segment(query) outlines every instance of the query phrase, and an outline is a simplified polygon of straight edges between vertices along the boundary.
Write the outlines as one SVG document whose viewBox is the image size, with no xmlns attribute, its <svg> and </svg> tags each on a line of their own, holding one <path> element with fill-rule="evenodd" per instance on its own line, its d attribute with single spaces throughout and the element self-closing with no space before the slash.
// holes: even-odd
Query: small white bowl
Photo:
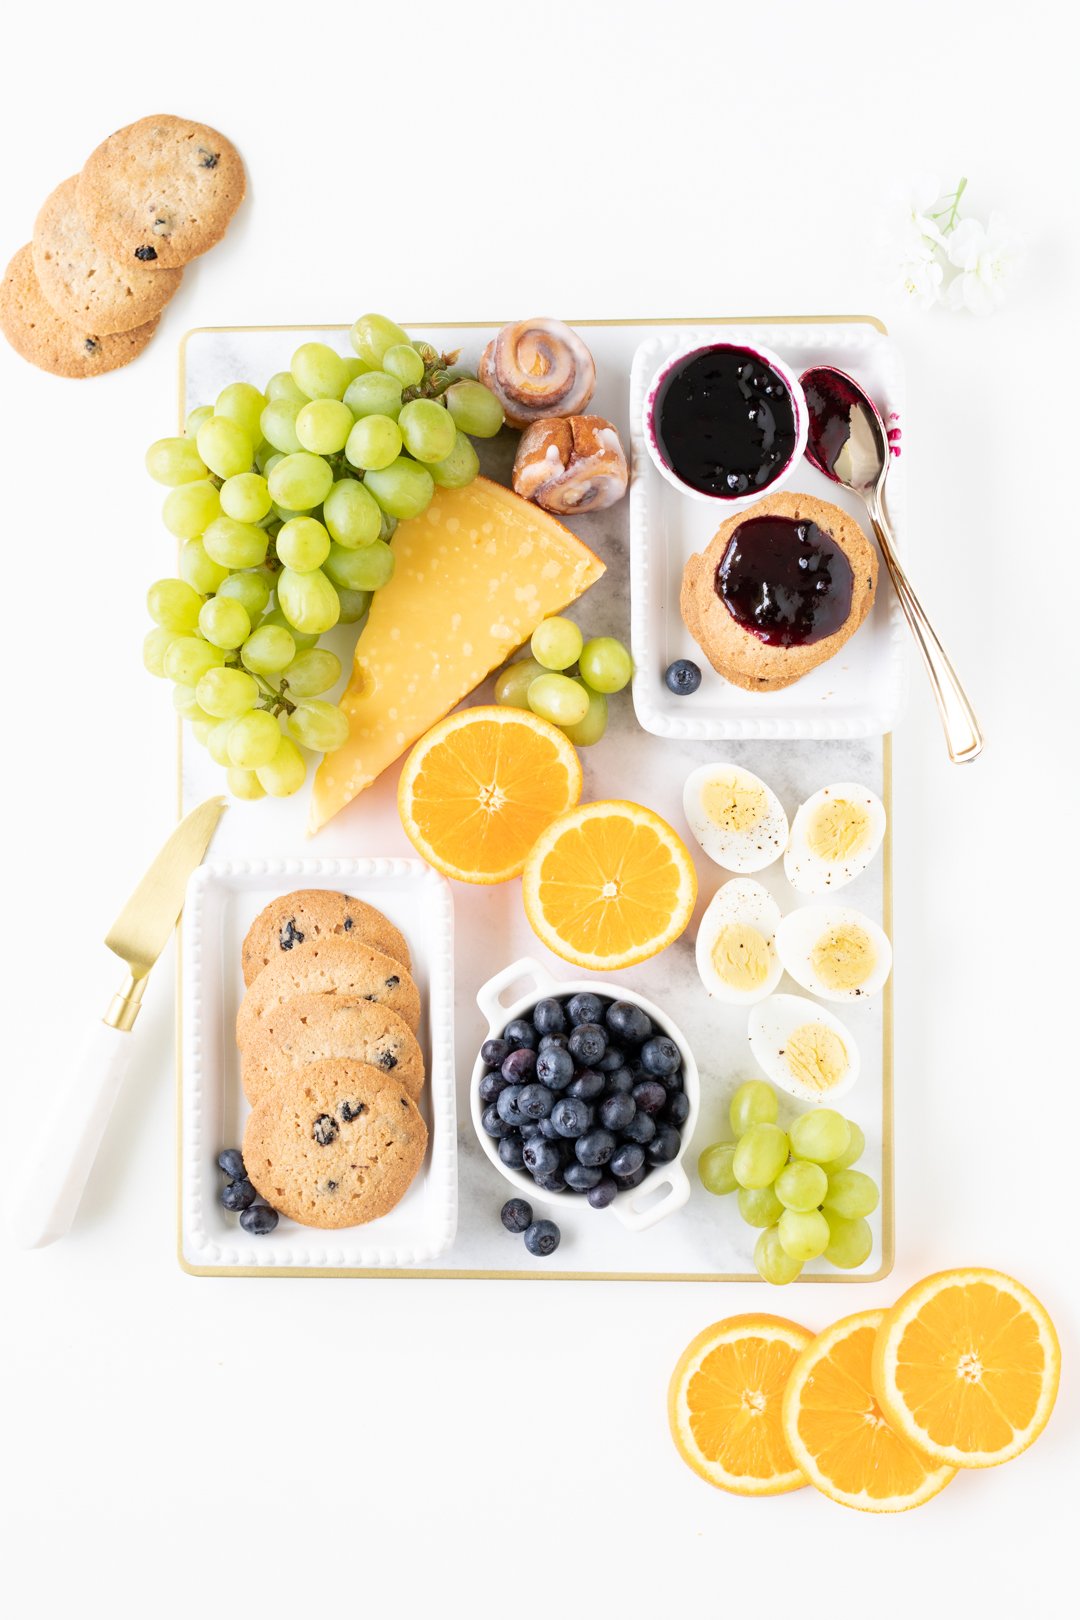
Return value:
<svg viewBox="0 0 1080 1620">
<path fill-rule="evenodd" d="M 644 1010 L 659 1030 L 676 1043 L 682 1060 L 683 1087 L 691 1109 L 681 1129 L 681 1148 L 675 1159 L 652 1170 L 637 1187 L 617 1193 L 609 1207 L 623 1226 L 632 1231 L 643 1231 L 685 1205 L 690 1195 L 690 1183 L 681 1162 L 696 1127 L 700 1105 L 700 1079 L 695 1059 L 682 1033 L 656 1005 L 625 986 L 592 980 L 557 980 L 536 960 L 525 956 L 491 978 L 477 992 L 477 1003 L 489 1024 L 487 1039 L 500 1036 L 507 1023 L 531 1010 L 539 1000 L 552 996 L 565 997 L 586 991 L 630 1003 Z M 487 1158 L 523 1199 L 563 1207 L 585 1202 L 584 1195 L 546 1193 L 524 1172 L 507 1167 L 499 1158 L 495 1139 L 489 1136 L 482 1126 L 483 1105 L 478 1094 L 479 1081 L 488 1067 L 478 1055 L 470 1082 L 470 1106 L 475 1133 Z M 524 987 L 512 1002 L 505 1003 L 501 993 L 519 985 Z M 665 1195 L 654 1196 L 667 1187 Z"/>
<path fill-rule="evenodd" d="M 802 460 L 808 435 L 808 410 L 803 389 L 796 373 L 775 353 L 759 345 L 731 342 L 719 338 L 709 342 L 697 342 L 667 357 L 656 372 L 645 393 L 642 421 L 644 443 L 657 470 L 671 486 L 686 496 L 732 511 L 747 507 L 785 485 Z M 791 455 L 772 479 L 763 487 L 735 496 L 713 495 L 695 488 L 682 480 L 664 458 L 658 443 L 655 425 L 655 413 L 658 394 L 668 376 L 694 356 L 715 349 L 728 349 L 753 355 L 778 374 L 791 395 L 794 416 L 795 442 Z"/>
</svg>

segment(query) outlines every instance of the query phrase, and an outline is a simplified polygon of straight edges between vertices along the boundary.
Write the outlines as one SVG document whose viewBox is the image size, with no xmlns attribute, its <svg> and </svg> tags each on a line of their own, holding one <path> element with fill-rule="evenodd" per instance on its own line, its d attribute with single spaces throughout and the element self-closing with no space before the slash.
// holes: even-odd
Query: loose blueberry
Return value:
<svg viewBox="0 0 1080 1620">
<path fill-rule="evenodd" d="M 532 1023 L 537 1032 L 542 1036 L 563 1032 L 566 1028 L 566 1016 L 560 1002 L 554 998 L 545 998 L 535 1005 L 532 1015 Z"/>
<path fill-rule="evenodd" d="M 230 1148 L 222 1151 L 219 1155 L 217 1162 L 220 1169 L 232 1180 L 241 1180 L 246 1178 L 246 1172 L 241 1152 L 237 1149 Z"/>
<path fill-rule="evenodd" d="M 577 1192 L 586 1192 L 597 1185 L 602 1178 L 602 1170 L 598 1167 L 587 1166 L 580 1163 L 575 1163 L 567 1166 L 564 1173 L 567 1185 Z"/>
<path fill-rule="evenodd" d="M 500 1093 L 496 1103 L 496 1108 L 501 1119 L 508 1125 L 516 1128 L 525 1122 L 526 1116 L 522 1114 L 518 1105 L 522 1087 L 518 1085 L 508 1085 L 505 1090 Z"/>
<path fill-rule="evenodd" d="M 670 1162 L 676 1158 L 681 1148 L 681 1134 L 675 1127 L 667 1124 L 660 1124 L 652 1141 L 646 1145 L 645 1153 L 649 1162 L 654 1165 Z"/>
<path fill-rule="evenodd" d="M 478 1086 L 478 1090 L 481 1101 L 487 1104 L 495 1102 L 498 1096 L 506 1087 L 508 1083 L 498 1070 L 492 1070 L 482 1076 Z"/>
<path fill-rule="evenodd" d="M 250 1207 L 255 1202 L 257 1191 L 248 1179 L 238 1179 L 229 1182 L 220 1190 L 220 1201 L 225 1209 L 234 1212 L 240 1212 Z"/>
<path fill-rule="evenodd" d="M 687 1120 L 690 1110 L 690 1103 L 684 1092 L 670 1093 L 663 1113 L 665 1121 L 675 1127 L 681 1127 Z"/>
<path fill-rule="evenodd" d="M 515 1049 L 508 1054 L 501 1067 L 502 1076 L 508 1083 L 519 1085 L 533 1077 L 536 1066 L 536 1053 L 534 1049 L 524 1046 Z"/>
<path fill-rule="evenodd" d="M 541 1037 L 537 1051 L 542 1052 L 552 1049 L 568 1049 L 568 1036 L 564 1033 L 559 1033 L 546 1034 Z"/>
<path fill-rule="evenodd" d="M 645 1080 L 634 1086 L 632 1096 L 638 1112 L 650 1115 L 658 1114 L 667 1102 L 667 1091 L 657 1080 Z M 500 1113 L 502 1110 L 502 1098 L 506 1096 L 505 1091 L 499 1099 Z"/>
<path fill-rule="evenodd" d="M 535 1049 L 538 1043 L 538 1035 L 531 1022 L 526 1019 L 520 1018 L 510 1021 L 503 1032 L 503 1038 L 508 1044 L 510 1049 L 525 1047 Z"/>
<path fill-rule="evenodd" d="M 576 1077 L 568 1088 L 568 1095 L 579 1098 L 587 1102 L 592 1102 L 599 1098 L 605 1088 L 605 1076 L 591 1069 L 583 1069 Z"/>
<path fill-rule="evenodd" d="M 702 676 L 700 668 L 690 660 L 678 659 L 669 665 L 665 673 L 665 682 L 668 688 L 675 696 L 691 696 L 700 687 Z"/>
<path fill-rule="evenodd" d="M 499 1069 L 511 1050 L 510 1044 L 505 1040 L 497 1038 L 490 1038 L 482 1045 L 480 1054 L 482 1059 L 490 1068 Z"/>
<path fill-rule="evenodd" d="M 552 1118 L 549 1116 L 537 1122 L 539 1132 L 546 1140 L 553 1141 L 561 1141 L 563 1140 Z"/>
<path fill-rule="evenodd" d="M 647 1072 L 657 1076 L 667 1076 L 675 1073 L 681 1065 L 681 1058 L 678 1048 L 670 1038 L 663 1036 L 656 1036 L 645 1043 L 641 1050 L 641 1062 Z"/>
<path fill-rule="evenodd" d="M 561 1167 L 561 1156 L 555 1145 L 539 1136 L 526 1142 L 523 1149 L 523 1159 L 524 1167 L 535 1176 L 555 1174 Z"/>
<path fill-rule="evenodd" d="M 634 1174 L 645 1163 L 645 1151 L 640 1145 L 633 1143 L 623 1143 L 611 1158 L 609 1167 L 612 1175 L 617 1178 L 624 1179 Z"/>
<path fill-rule="evenodd" d="M 606 1087 L 609 1092 L 632 1092 L 637 1081 L 632 1071 L 624 1065 L 605 1074 Z"/>
<path fill-rule="evenodd" d="M 523 1233 L 533 1222 L 533 1212 L 529 1203 L 521 1198 L 511 1198 L 503 1205 L 500 1214 L 501 1223 L 509 1231 L 516 1234 Z"/>
<path fill-rule="evenodd" d="M 607 1048 L 607 1038 L 604 1029 L 597 1023 L 582 1023 L 574 1028 L 569 1037 L 569 1052 L 578 1064 L 590 1066 L 598 1062 L 603 1056 Z"/>
<path fill-rule="evenodd" d="M 528 1120 L 535 1121 L 545 1118 L 550 1114 L 555 1101 L 554 1093 L 544 1085 L 535 1082 L 522 1086 L 517 1102 L 518 1109 Z"/>
<path fill-rule="evenodd" d="M 278 1211 L 264 1204 L 254 1205 L 242 1211 L 239 1218 L 239 1225 L 250 1235 L 267 1235 L 276 1228 L 279 1218 Z"/>
<path fill-rule="evenodd" d="M 482 1116 L 482 1126 L 486 1134 L 494 1138 L 500 1138 L 506 1136 L 514 1127 L 502 1119 L 497 1110 L 497 1105 L 493 1103 L 488 1105 L 484 1110 Z"/>
<path fill-rule="evenodd" d="M 554 1252 L 559 1245 L 561 1236 L 558 1226 L 550 1220 L 540 1220 L 534 1222 L 524 1233 L 524 1243 L 530 1253 L 538 1257 L 544 1257 Z"/>
<path fill-rule="evenodd" d="M 648 1114 L 638 1110 L 633 1118 L 622 1130 L 623 1137 L 629 1141 L 644 1145 L 651 1141 L 655 1135 L 657 1127 L 654 1119 Z"/>
<path fill-rule="evenodd" d="M 524 1145 L 518 1131 L 514 1131 L 498 1141 L 498 1155 L 501 1162 L 509 1168 L 516 1169 L 524 1168 Z"/>
<path fill-rule="evenodd" d="M 576 1155 L 579 1162 L 587 1166 L 602 1166 L 611 1159 L 617 1148 L 616 1138 L 610 1131 L 603 1129 L 595 1129 L 581 1136 L 576 1143 Z"/>
<path fill-rule="evenodd" d="M 573 1026 L 577 1027 L 583 1024 L 598 1024 L 602 1022 L 608 1003 L 607 999 L 594 993 L 584 992 L 572 996 L 566 1005 L 566 1012 Z"/>
<path fill-rule="evenodd" d="M 536 1062 L 536 1079 L 554 1091 L 564 1090 L 574 1077 L 575 1067 L 573 1059 L 565 1048 L 554 1047 L 539 1051 Z"/>
<path fill-rule="evenodd" d="M 538 1136 L 542 1136 L 541 1126 L 542 1122 L 527 1119 L 518 1129 L 523 1142 L 527 1141 Z"/>
<path fill-rule="evenodd" d="M 614 1132 L 621 1132 L 634 1118 L 636 1111 L 636 1105 L 632 1097 L 624 1091 L 617 1091 L 600 1102 L 599 1117 L 602 1125 L 607 1129 Z"/>
<path fill-rule="evenodd" d="M 653 1032 L 652 1021 L 642 1008 L 628 1002 L 616 1001 L 607 1009 L 606 1020 L 609 1030 L 620 1039 L 639 1046 L 649 1039 Z"/>
<path fill-rule="evenodd" d="M 608 1207 L 614 1199 L 619 1190 L 617 1183 L 609 1176 L 604 1176 L 587 1193 L 587 1200 L 590 1206 L 596 1209 L 602 1209 Z"/>
<path fill-rule="evenodd" d="M 562 1097 L 555 1103 L 550 1116 L 561 1137 L 575 1139 L 587 1132 L 593 1121 L 593 1111 L 589 1104 L 578 1098 Z"/>
<path fill-rule="evenodd" d="M 625 1054 L 619 1047 L 609 1046 L 603 1055 L 594 1065 L 596 1069 L 605 1074 L 613 1072 L 625 1064 Z"/>
</svg>

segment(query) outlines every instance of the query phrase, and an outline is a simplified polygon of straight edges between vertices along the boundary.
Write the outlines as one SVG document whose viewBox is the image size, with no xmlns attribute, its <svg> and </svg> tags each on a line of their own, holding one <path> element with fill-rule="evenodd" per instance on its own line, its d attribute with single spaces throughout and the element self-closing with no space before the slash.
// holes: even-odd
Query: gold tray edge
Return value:
<svg viewBox="0 0 1080 1620">
<path fill-rule="evenodd" d="M 183 1255 L 182 1112 L 183 1090 L 182 1028 L 182 916 L 176 934 L 176 1146 L 177 1260 L 181 1270 L 191 1277 L 318 1277 L 450 1280 L 664 1282 L 744 1282 L 765 1285 L 756 1272 L 733 1273 L 504 1271 L 443 1268 L 345 1268 L 205 1267 L 192 1265 Z M 895 1262 L 893 1053 L 894 1049 L 893 973 L 885 986 L 883 999 L 882 1074 L 882 1265 L 872 1274 L 839 1271 L 799 1278 L 804 1284 L 873 1283 L 889 1277 Z M 889 328 L 878 318 L 870 315 L 790 316 L 571 320 L 573 326 L 606 327 L 645 325 L 667 326 L 791 324 L 868 324 L 886 336 Z M 883 735 L 883 799 L 888 813 L 883 851 L 883 923 L 891 940 L 893 923 L 892 736 Z M 342 330 L 342 324 L 298 324 L 293 325 L 209 326 L 190 328 L 180 339 L 178 374 L 178 419 L 181 430 L 185 419 L 186 343 L 193 334 L 238 331 Z M 183 817 L 182 743 L 184 723 L 177 717 L 177 820 Z M 402 324 L 428 328 L 487 328 L 500 323 L 494 321 L 410 322 Z"/>
</svg>

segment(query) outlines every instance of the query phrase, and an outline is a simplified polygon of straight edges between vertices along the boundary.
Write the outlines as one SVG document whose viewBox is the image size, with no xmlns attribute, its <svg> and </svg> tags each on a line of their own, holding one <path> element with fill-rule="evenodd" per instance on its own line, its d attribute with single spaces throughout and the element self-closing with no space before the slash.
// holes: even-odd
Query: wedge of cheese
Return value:
<svg viewBox="0 0 1080 1620">
<path fill-rule="evenodd" d="M 480 477 L 463 490 L 438 490 L 425 515 L 400 524 L 394 536 L 395 571 L 390 582 L 375 594 L 366 624 L 357 642 L 351 679 L 341 704 L 350 721 L 350 737 L 342 748 L 324 758 L 315 776 L 310 806 L 309 833 L 321 828 L 528 639 L 539 622 L 573 602 L 604 573 L 604 563 L 558 520 L 501 486 Z"/>
</svg>

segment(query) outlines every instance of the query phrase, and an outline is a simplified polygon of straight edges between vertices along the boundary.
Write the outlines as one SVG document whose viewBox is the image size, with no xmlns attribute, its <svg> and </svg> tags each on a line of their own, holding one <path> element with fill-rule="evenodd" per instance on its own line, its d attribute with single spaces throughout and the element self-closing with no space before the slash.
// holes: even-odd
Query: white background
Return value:
<svg viewBox="0 0 1080 1620">
<path fill-rule="evenodd" d="M 3 1251 L 3 1593 L 21 1616 L 85 1610 L 108 1597 L 114 1614 L 204 1612 L 640 1612 L 654 1599 L 697 1608 L 855 1605 L 874 1614 L 1040 1611 L 1072 1565 L 1076 1442 L 1075 996 L 1062 923 L 1076 903 L 1074 722 L 1078 568 L 1075 466 L 1075 182 L 1065 136 L 1075 99 L 1070 52 L 1051 36 L 1059 6 L 770 4 L 345 5 L 20 7 L 4 33 L 2 244 L 5 259 L 25 242 L 42 199 L 112 127 L 168 109 L 218 125 L 239 144 L 250 173 L 249 197 L 223 245 L 189 270 L 152 346 L 132 368 L 82 385 L 38 374 L 0 345 L 6 844 L 2 1138 L 12 1167 L 86 1022 L 100 1016 L 118 973 L 99 939 L 174 815 L 174 738 L 166 693 L 140 670 L 144 591 L 171 555 L 141 463 L 145 442 L 173 428 L 177 340 L 195 325 L 343 321 L 365 308 L 420 319 L 877 312 L 906 354 L 909 517 L 920 580 L 991 738 L 977 765 L 951 768 L 921 681 L 896 742 L 897 1266 L 885 1283 L 783 1292 L 734 1286 L 194 1280 L 176 1265 L 171 950 L 155 974 L 139 1030 L 139 1056 L 71 1237 L 47 1252 Z M 917 1514 L 875 1522 L 803 1492 L 757 1504 L 712 1492 L 679 1462 L 665 1430 L 665 1381 L 683 1344 L 710 1319 L 769 1307 L 817 1327 L 843 1312 L 886 1303 L 924 1272 L 967 1262 L 1016 1272 L 1045 1299 L 1061 1331 L 1066 1367 L 1056 1417 L 1035 1450 L 1004 1470 L 964 1477 Z M 972 209 L 1004 208 L 1026 231 L 1030 265 L 1007 308 L 989 321 L 903 309 L 873 263 L 871 217 L 892 186 L 926 169 L 969 174 Z"/>
</svg>

